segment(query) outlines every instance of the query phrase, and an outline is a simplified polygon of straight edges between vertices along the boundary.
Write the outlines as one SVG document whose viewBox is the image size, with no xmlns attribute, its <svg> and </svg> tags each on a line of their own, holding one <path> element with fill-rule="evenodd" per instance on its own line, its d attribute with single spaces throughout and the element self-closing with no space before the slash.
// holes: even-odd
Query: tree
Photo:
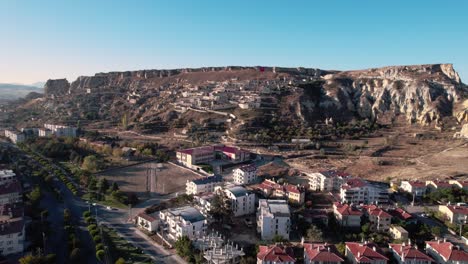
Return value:
<svg viewBox="0 0 468 264">
<path fill-rule="evenodd" d="M 210 212 L 209 212 L 214 219 L 218 221 L 224 220 L 223 221 L 223 222 L 227 222 L 232 214 L 232 210 L 231 205 L 229 200 L 226 196 L 224 192 L 223 193 L 222 191 L 215 194 L 211 203 L 211 208 Z"/>
<path fill-rule="evenodd" d="M 56 257 L 55 254 L 49 254 L 45 256 L 38 256 L 28 255 L 23 257 L 19 259 L 19 263 L 22 264 L 52 264 L 56 263 L 55 260 Z"/>
<path fill-rule="evenodd" d="M 117 147 L 113 149 L 112 154 L 114 157 L 122 157 L 123 153 L 122 149 L 121 149 L 118 147 Z"/>
<path fill-rule="evenodd" d="M 192 243 L 188 237 L 186 236 L 181 236 L 175 243 L 175 247 L 177 254 L 185 258 L 188 258 L 193 255 L 193 247 Z"/>
<path fill-rule="evenodd" d="M 119 188 L 117 182 L 113 182 L 112 184 L 111 191 L 113 192 L 119 190 Z"/>
<path fill-rule="evenodd" d="M 273 235 L 272 242 L 277 243 L 286 242 L 286 238 L 285 240 L 281 235 L 275 235 L 274 237 Z"/>
<path fill-rule="evenodd" d="M 241 264 L 256 264 L 257 262 L 257 261 L 254 257 L 250 256 L 247 257 L 245 256 L 241 258 L 240 263 Z"/>
<path fill-rule="evenodd" d="M 142 150 L 141 154 L 145 156 L 152 156 L 153 154 L 153 152 L 151 148 L 146 148 Z"/>
<path fill-rule="evenodd" d="M 75 248 L 71 251 L 70 256 L 70 261 L 73 263 L 79 263 L 81 259 L 81 252 L 80 248 Z"/>
<path fill-rule="evenodd" d="M 99 193 L 106 193 L 106 192 L 109 188 L 110 187 L 109 183 L 106 178 L 101 178 L 98 183 L 98 189 Z"/>
<path fill-rule="evenodd" d="M 98 170 L 99 164 L 98 166 L 98 161 L 97 157 L 93 155 L 90 155 L 85 157 L 83 162 L 82 167 L 85 171 L 86 170 L 93 172 L 95 172 Z"/>
<path fill-rule="evenodd" d="M 368 235 L 366 234 L 369 234 L 370 230 L 370 224 L 368 223 L 365 224 L 361 226 L 361 230 L 364 234 Z"/>
<path fill-rule="evenodd" d="M 121 256 L 120 258 L 116 260 L 115 264 L 126 264 L 125 258 L 124 260 Z"/>
<path fill-rule="evenodd" d="M 33 188 L 33 189 L 27 196 L 31 202 L 32 205 L 34 206 L 38 205 L 39 202 L 41 198 L 41 191 L 39 187 L 37 186 Z"/>
<path fill-rule="evenodd" d="M 96 251 L 96 257 L 99 261 L 103 261 L 105 255 L 105 251 L 103 250 L 100 250 Z"/>
<path fill-rule="evenodd" d="M 317 226 L 313 225 L 311 225 L 307 231 L 307 240 L 311 241 L 315 241 L 319 242 L 323 240 L 323 236 L 322 232 Z"/>
<path fill-rule="evenodd" d="M 431 233 L 435 236 L 437 237 L 441 237 L 442 233 L 442 229 L 441 228 L 437 226 L 433 226 L 431 229 Z"/>
<path fill-rule="evenodd" d="M 65 208 L 63 214 L 64 223 L 67 224 L 69 224 L 71 220 L 71 213 L 69 209 L 67 208 Z"/>
</svg>

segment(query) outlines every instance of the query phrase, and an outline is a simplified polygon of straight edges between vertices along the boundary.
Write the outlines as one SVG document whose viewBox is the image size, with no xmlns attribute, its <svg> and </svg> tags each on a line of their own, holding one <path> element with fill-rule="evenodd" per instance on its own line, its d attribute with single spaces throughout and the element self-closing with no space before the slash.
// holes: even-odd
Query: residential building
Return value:
<svg viewBox="0 0 468 264">
<path fill-rule="evenodd" d="M 16 176 L 16 174 L 11 170 L 0 170 L 0 185 L 6 183 L 14 181 L 17 179 Z"/>
<path fill-rule="evenodd" d="M 26 138 L 24 133 L 15 130 L 11 130 L 7 129 L 5 131 L 5 137 L 9 138 L 14 144 L 15 144 L 23 142 Z"/>
<path fill-rule="evenodd" d="M 196 168 L 196 164 L 208 163 L 216 159 L 223 159 L 228 160 L 233 163 L 238 163 L 246 161 L 250 159 L 250 152 L 237 147 L 226 146 L 222 145 L 216 145 L 214 146 L 206 146 L 194 148 L 180 150 L 176 152 L 176 155 L 178 162 L 187 167 L 192 168 Z"/>
<path fill-rule="evenodd" d="M 449 183 L 454 187 L 463 189 L 468 191 L 468 181 L 466 180 L 449 180 Z"/>
<path fill-rule="evenodd" d="M 137 226 L 149 232 L 153 232 L 157 230 L 158 225 L 158 221 L 157 214 L 147 214 L 143 212 L 141 213 L 139 213 L 136 218 L 136 222 Z"/>
<path fill-rule="evenodd" d="M 434 262 L 434 260 L 422 251 L 418 250 L 417 246 L 412 245 L 403 243 L 404 244 L 389 244 L 390 251 L 396 260 L 398 264 L 430 264 Z"/>
<path fill-rule="evenodd" d="M 413 215 L 412 215 L 403 209 L 401 208 L 394 208 L 396 209 L 392 209 L 388 210 L 388 213 L 393 217 L 403 222 L 410 223 L 415 223 L 417 222 L 417 218 L 413 217 Z"/>
<path fill-rule="evenodd" d="M 468 253 L 458 246 L 456 246 L 449 242 L 437 240 L 438 241 L 426 241 L 426 252 L 434 259 L 436 263 L 441 264 L 468 264 Z"/>
<path fill-rule="evenodd" d="M 44 124 L 44 128 L 50 130 L 52 134 L 58 137 L 76 137 L 77 135 L 77 129 L 78 128 L 69 126 L 53 124 L 46 124 L 48 123 Z"/>
<path fill-rule="evenodd" d="M 41 137 L 48 137 L 53 135 L 52 130 L 45 128 L 39 128 L 38 132 L 38 136 Z"/>
<path fill-rule="evenodd" d="M 12 254 L 22 253 L 24 249 L 25 229 L 25 223 L 23 217 L 23 212 L 24 210 L 22 204 L 14 203 L 12 204 L 9 203 L 5 204 L 0 204 L 0 254 L 4 256 Z"/>
<path fill-rule="evenodd" d="M 218 175 L 213 175 L 215 176 L 210 176 L 202 178 L 191 180 L 192 181 L 187 180 L 186 185 L 186 194 L 190 195 L 193 194 L 213 192 L 216 186 L 218 186 L 222 184 L 223 180 L 222 181 L 222 176 Z"/>
<path fill-rule="evenodd" d="M 269 180 L 267 179 L 257 186 L 257 187 L 265 196 L 270 197 L 284 198 L 291 202 L 300 204 L 304 203 L 305 199 L 305 188 L 301 186 L 291 185 L 287 183 L 283 185 L 277 183 L 273 180 Z"/>
<path fill-rule="evenodd" d="M 409 234 L 407 230 L 400 226 L 396 225 L 391 225 L 389 231 L 390 234 L 393 239 L 402 240 L 407 240 Z"/>
<path fill-rule="evenodd" d="M 309 186 L 311 190 L 317 191 L 332 192 L 339 191 L 341 186 L 350 175 L 346 173 L 332 170 L 327 171 L 323 171 L 316 173 L 306 174 L 309 178 Z"/>
<path fill-rule="evenodd" d="M 391 215 L 382 209 L 375 205 L 370 205 L 362 207 L 365 209 L 366 214 L 368 217 L 370 225 L 370 230 L 372 231 L 385 232 L 389 231 L 390 226 L 392 217 Z"/>
<path fill-rule="evenodd" d="M 199 211 L 197 209 L 190 206 L 184 206 L 184 207 L 162 210 L 159 214 L 160 223 L 163 229 L 167 234 L 170 239 L 177 240 L 179 237 L 186 236 L 193 239 L 205 234 L 207 223 L 205 216 Z"/>
<path fill-rule="evenodd" d="M 346 242 L 345 255 L 349 262 L 355 264 L 359 263 L 372 264 L 386 264 L 388 261 L 388 259 L 377 245 L 373 243 L 367 243 Z"/>
<path fill-rule="evenodd" d="M 231 205 L 232 212 L 235 217 L 252 214 L 256 211 L 255 202 L 256 198 L 255 193 L 249 191 L 243 187 L 239 186 L 232 186 L 224 188 L 216 187 L 217 191 L 223 192 L 230 201 Z"/>
<path fill-rule="evenodd" d="M 336 248 L 334 244 L 320 243 L 303 243 L 304 251 L 304 264 L 325 264 L 323 263 L 332 264 L 337 264 L 344 263 L 344 259 L 341 257 Z"/>
<path fill-rule="evenodd" d="M 0 204 L 15 203 L 22 202 L 22 189 L 21 184 L 18 180 L 14 180 L 10 182 L 5 182 L 1 184 L 0 185 Z"/>
<path fill-rule="evenodd" d="M 261 234 L 261 238 L 264 240 L 271 240 L 276 236 L 280 236 L 287 240 L 289 239 L 290 223 L 290 210 L 287 201 L 283 200 L 275 200 L 259 199 L 259 206 L 257 212 L 257 232 Z"/>
<path fill-rule="evenodd" d="M 354 207 L 350 205 L 346 204 L 342 204 L 338 202 L 336 202 L 333 206 L 333 211 L 336 219 L 340 226 L 347 228 L 360 228 L 361 224 L 361 218 L 363 214 L 361 211 Z"/>
<path fill-rule="evenodd" d="M 450 205 L 439 205 L 439 212 L 445 215 L 449 222 L 453 224 L 457 224 L 464 223 L 468 222 L 468 207 L 466 206 Z"/>
<path fill-rule="evenodd" d="M 209 213 L 211 209 L 212 201 L 214 197 L 215 194 L 213 193 L 201 193 L 194 196 L 194 201 L 195 199 L 196 203 L 195 207 L 208 219 L 210 215 L 209 214 Z"/>
<path fill-rule="evenodd" d="M 248 184 L 250 184 L 256 182 L 257 176 L 257 167 L 253 164 L 248 164 L 250 165 L 245 165 L 235 169 L 233 172 L 234 179 L 234 183 L 241 185 Z"/>
<path fill-rule="evenodd" d="M 439 191 L 440 190 L 447 189 L 451 189 L 453 185 L 448 182 L 450 181 L 431 180 L 433 181 L 426 181 L 427 192 Z"/>
<path fill-rule="evenodd" d="M 365 204 L 384 204 L 388 203 L 389 195 L 388 188 L 375 183 L 370 183 L 361 179 L 356 178 L 352 179 L 348 179 L 341 187 L 340 192 L 340 198 L 342 203 Z"/>
<path fill-rule="evenodd" d="M 270 245 L 266 246 L 260 245 L 259 247 L 259 251 L 257 255 L 257 264 L 295 264 L 296 260 L 294 256 L 294 252 L 292 248 L 282 245 Z"/>
<path fill-rule="evenodd" d="M 419 181 L 402 181 L 401 180 L 400 189 L 413 195 L 418 198 L 419 198 L 423 197 L 426 193 L 427 188 L 425 182 Z"/>
</svg>

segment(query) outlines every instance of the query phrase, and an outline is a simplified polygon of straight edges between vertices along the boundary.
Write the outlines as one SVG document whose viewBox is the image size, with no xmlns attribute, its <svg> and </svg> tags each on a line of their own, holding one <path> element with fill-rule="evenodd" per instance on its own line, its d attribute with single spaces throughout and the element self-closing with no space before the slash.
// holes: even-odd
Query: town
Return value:
<svg viewBox="0 0 468 264">
<path fill-rule="evenodd" d="M 63 218 L 71 227 L 65 229 L 71 239 L 84 236 L 72 226 L 86 225 L 98 258 L 106 262 L 119 256 L 123 264 L 131 255 L 143 262 L 200 263 L 438 263 L 468 263 L 467 240 L 468 231 L 467 180 L 447 179 L 420 181 L 413 179 L 385 182 L 369 181 L 338 170 L 301 171 L 296 175 L 270 175 L 263 170 L 279 161 L 275 157 L 252 152 L 246 147 L 218 144 L 178 149 L 172 154 L 167 155 L 166 151 L 151 151 L 128 147 L 121 147 L 87 138 L 79 128 L 46 123 L 43 128 L 5 129 L 4 136 L 1 170 L 2 233 L 0 250 L 4 256 L 19 256 L 28 251 L 42 250 L 44 258 L 50 257 L 46 230 L 40 231 L 45 240 L 31 241 L 31 226 L 46 222 L 50 225 L 50 209 L 42 207 L 42 199 L 56 199 L 57 205 L 70 199 L 83 205 L 78 209 L 63 207 Z M 109 154 L 130 163 L 124 166 L 102 171 L 87 165 L 91 160 L 85 157 L 82 166 L 71 169 L 56 158 L 48 158 L 38 144 L 47 145 L 58 140 L 72 141 L 77 145 Z M 69 258 L 71 262 L 84 258 L 85 249 L 75 245 L 61 259 Z M 125 252 L 117 243 L 125 243 L 139 254 Z M 71 221 L 74 209 L 81 214 L 76 221 Z M 170 256 L 170 261 L 161 259 L 161 255 Z M 42 211 L 39 216 L 31 208 Z M 49 186 L 47 191 L 40 186 Z"/>
</svg>

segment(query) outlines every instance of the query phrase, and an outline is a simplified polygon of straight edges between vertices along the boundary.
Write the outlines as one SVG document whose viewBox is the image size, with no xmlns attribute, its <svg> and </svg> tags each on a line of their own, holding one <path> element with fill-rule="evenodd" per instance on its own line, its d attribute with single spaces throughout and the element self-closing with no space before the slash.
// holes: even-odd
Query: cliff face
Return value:
<svg viewBox="0 0 468 264">
<path fill-rule="evenodd" d="M 197 85 L 220 84 L 233 81 L 258 85 L 259 90 L 266 82 L 282 88 L 283 93 L 273 95 L 278 103 L 279 108 L 275 114 L 290 119 L 294 122 L 302 122 L 309 125 L 316 121 L 331 117 L 335 120 L 348 121 L 355 118 L 377 119 L 404 116 L 408 122 L 426 125 L 438 123 L 444 117 L 456 116 L 459 122 L 466 122 L 468 118 L 468 106 L 462 103 L 468 94 L 467 86 L 462 83 L 458 75 L 451 64 L 433 64 L 429 65 L 396 66 L 354 71 L 330 71 L 306 68 L 252 67 L 219 67 L 191 69 L 157 70 L 144 70 L 140 71 L 100 73 L 90 77 L 82 76 L 70 84 L 65 79 L 48 81 L 45 86 L 45 92 L 48 97 L 60 98 L 46 103 L 47 107 L 52 107 L 60 101 L 70 116 L 77 115 L 71 107 L 82 108 L 86 105 L 87 109 L 97 109 L 98 115 L 106 118 L 111 117 L 113 113 L 121 113 L 127 111 L 134 114 L 136 120 L 144 120 L 145 116 L 154 116 L 169 110 L 171 105 L 178 97 L 172 94 Z M 130 104 L 123 98 L 130 97 L 138 94 L 138 101 Z M 114 116 L 117 121 L 121 116 Z"/>
</svg>

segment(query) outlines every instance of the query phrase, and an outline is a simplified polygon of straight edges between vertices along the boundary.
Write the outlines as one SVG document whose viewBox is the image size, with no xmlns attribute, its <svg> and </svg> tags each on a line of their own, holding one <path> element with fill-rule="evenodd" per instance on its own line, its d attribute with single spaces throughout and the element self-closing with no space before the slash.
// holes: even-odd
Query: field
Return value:
<svg viewBox="0 0 468 264">
<path fill-rule="evenodd" d="M 113 169 L 96 175 L 99 177 L 104 177 L 111 182 L 117 182 L 122 191 L 135 193 L 141 198 L 148 197 L 148 190 L 154 194 L 164 194 L 176 192 L 184 192 L 186 181 L 200 177 L 199 175 L 191 171 L 169 163 L 163 163 L 160 168 L 153 162 L 148 162 L 126 167 Z"/>
</svg>

